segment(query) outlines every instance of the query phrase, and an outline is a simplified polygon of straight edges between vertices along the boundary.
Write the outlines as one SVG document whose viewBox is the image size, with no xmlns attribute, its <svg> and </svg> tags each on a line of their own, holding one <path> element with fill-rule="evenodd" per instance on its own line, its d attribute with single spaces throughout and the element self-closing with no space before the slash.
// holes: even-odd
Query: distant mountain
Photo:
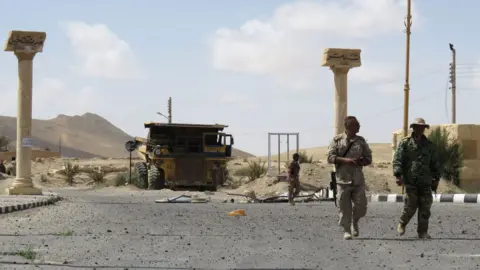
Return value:
<svg viewBox="0 0 480 270">
<path fill-rule="evenodd" d="M 47 120 L 40 120 L 34 119 L 32 123 L 32 135 L 34 139 L 34 147 L 43 149 L 47 147 L 53 151 L 58 151 L 61 141 L 61 146 L 62 156 L 67 157 L 89 158 L 96 157 L 110 157 L 115 158 L 128 156 L 128 152 L 125 151 L 124 146 L 125 142 L 133 137 L 129 135 L 117 127 L 101 116 L 91 113 L 86 113 L 80 116 L 76 115 L 75 116 L 59 115 L 55 118 Z M 16 117 L 0 116 L 0 134 L 16 140 Z M 253 155 L 233 148 L 233 155 L 239 158 L 243 158 L 252 157 Z"/>
</svg>

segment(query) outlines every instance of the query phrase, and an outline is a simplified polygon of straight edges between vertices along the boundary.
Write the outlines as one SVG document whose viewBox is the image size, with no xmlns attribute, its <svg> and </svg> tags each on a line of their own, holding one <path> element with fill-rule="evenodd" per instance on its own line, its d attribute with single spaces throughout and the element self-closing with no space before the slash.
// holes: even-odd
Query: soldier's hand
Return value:
<svg viewBox="0 0 480 270">
<path fill-rule="evenodd" d="M 403 180 L 402 176 L 400 176 L 396 178 L 396 184 L 399 186 L 403 185 Z"/>
<path fill-rule="evenodd" d="M 357 165 L 357 159 L 348 158 L 344 158 L 344 163 L 350 165 Z"/>
</svg>

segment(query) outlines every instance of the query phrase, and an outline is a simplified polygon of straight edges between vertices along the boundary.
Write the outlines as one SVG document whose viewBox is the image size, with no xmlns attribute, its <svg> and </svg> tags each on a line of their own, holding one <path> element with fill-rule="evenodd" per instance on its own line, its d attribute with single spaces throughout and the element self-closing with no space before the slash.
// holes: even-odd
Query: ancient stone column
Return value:
<svg viewBox="0 0 480 270">
<path fill-rule="evenodd" d="M 344 126 L 343 121 L 347 114 L 348 72 L 352 68 L 361 66 L 360 49 L 350 49 L 328 48 L 324 50 L 322 66 L 328 66 L 333 71 L 334 75 L 335 90 L 334 95 L 334 136 L 344 132 Z"/>
<path fill-rule="evenodd" d="M 42 190 L 34 186 L 31 177 L 31 158 L 32 138 L 31 134 L 32 120 L 32 83 L 33 61 L 36 54 L 43 51 L 43 47 L 46 36 L 45 32 L 10 31 L 8 40 L 6 41 L 5 51 L 13 51 L 18 60 L 18 89 L 17 112 L 16 164 L 16 177 L 11 187 L 6 189 L 7 194 L 14 195 L 42 195 Z"/>
</svg>

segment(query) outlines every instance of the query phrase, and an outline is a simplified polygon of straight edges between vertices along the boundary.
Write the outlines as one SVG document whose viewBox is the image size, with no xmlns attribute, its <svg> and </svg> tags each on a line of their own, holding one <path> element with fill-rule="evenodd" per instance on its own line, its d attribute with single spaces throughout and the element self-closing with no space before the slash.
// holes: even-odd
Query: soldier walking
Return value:
<svg viewBox="0 0 480 270">
<path fill-rule="evenodd" d="M 394 158 L 392 163 L 393 167 L 393 173 L 396 178 L 396 182 L 399 186 L 404 185 L 406 190 L 404 200 L 403 210 L 398 225 L 397 232 L 401 235 L 405 235 L 405 228 L 418 209 L 418 219 L 417 232 L 419 238 L 430 239 L 431 237 L 428 233 L 429 219 L 431 215 L 431 206 L 433 201 L 432 190 L 436 190 L 438 186 L 441 173 L 441 169 L 438 158 L 435 146 L 424 134 L 425 129 L 430 127 L 423 118 L 417 118 L 410 126 L 413 130 L 411 135 L 401 140 L 395 152 Z"/>
<path fill-rule="evenodd" d="M 328 163 L 335 165 L 335 175 L 339 191 L 339 226 L 344 229 L 344 239 L 352 239 L 352 228 L 353 230 L 353 236 L 357 237 L 359 234 L 359 229 L 358 225 L 359 219 L 365 216 L 367 211 L 367 199 L 365 189 L 365 181 L 363 171 L 363 166 L 369 166 L 372 162 L 372 152 L 368 144 L 364 138 L 357 135 L 360 129 L 360 125 L 355 116 L 347 116 L 344 121 L 345 132 L 335 136 L 328 147 L 327 158 Z"/>
<path fill-rule="evenodd" d="M 299 155 L 300 154 L 297 153 L 293 154 L 293 159 L 288 168 L 288 181 L 289 179 L 288 196 L 289 204 L 293 206 L 295 205 L 294 201 L 294 197 L 298 195 L 300 191 L 300 187 L 299 174 L 300 170 L 299 159 Z"/>
</svg>

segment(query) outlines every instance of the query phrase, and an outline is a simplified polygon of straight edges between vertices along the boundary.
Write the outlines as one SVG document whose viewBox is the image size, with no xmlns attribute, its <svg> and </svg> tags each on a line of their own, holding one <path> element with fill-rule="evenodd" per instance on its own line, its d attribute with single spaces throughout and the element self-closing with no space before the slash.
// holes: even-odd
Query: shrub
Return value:
<svg viewBox="0 0 480 270">
<path fill-rule="evenodd" d="M 76 163 L 75 165 L 73 164 L 69 161 L 65 161 L 64 164 L 64 169 L 58 172 L 61 174 L 65 176 L 68 184 L 71 185 L 74 183 L 73 180 L 76 175 L 80 172 L 80 169 L 78 165 Z"/>
<path fill-rule="evenodd" d="M 114 184 L 115 186 L 119 186 L 126 185 L 129 177 L 129 172 L 120 172 L 122 173 L 118 173 L 114 179 Z M 132 171 L 132 178 L 128 182 L 138 187 L 138 174 L 134 171 Z"/>
<path fill-rule="evenodd" d="M 105 180 L 105 172 L 100 168 L 96 170 L 94 170 L 88 173 L 90 178 L 94 181 L 95 184 L 99 184 L 104 182 Z"/>
<path fill-rule="evenodd" d="M 0 135 L 0 152 L 3 151 L 8 151 L 10 146 L 11 140 L 7 137 L 2 135 L 1 137 Z"/>
<path fill-rule="evenodd" d="M 449 139 L 449 132 L 438 127 L 432 131 L 428 137 L 429 140 L 435 145 L 440 165 L 442 172 L 441 177 L 445 180 L 449 182 L 453 182 L 454 185 L 458 186 L 460 181 L 460 171 L 463 166 L 463 150 L 458 140 L 456 139 Z"/>
<path fill-rule="evenodd" d="M 248 177 L 248 178 L 250 182 L 263 176 L 267 171 L 266 164 L 265 166 L 266 161 L 261 162 L 261 158 L 257 161 L 247 161 L 248 165 L 248 167 L 244 167 L 238 170 L 234 173 L 235 176 Z"/>
<path fill-rule="evenodd" d="M 300 164 L 305 163 L 313 163 L 313 155 L 309 157 L 308 156 L 306 153 L 307 152 L 302 152 L 298 153 L 299 155 L 299 162 Z"/>
</svg>

